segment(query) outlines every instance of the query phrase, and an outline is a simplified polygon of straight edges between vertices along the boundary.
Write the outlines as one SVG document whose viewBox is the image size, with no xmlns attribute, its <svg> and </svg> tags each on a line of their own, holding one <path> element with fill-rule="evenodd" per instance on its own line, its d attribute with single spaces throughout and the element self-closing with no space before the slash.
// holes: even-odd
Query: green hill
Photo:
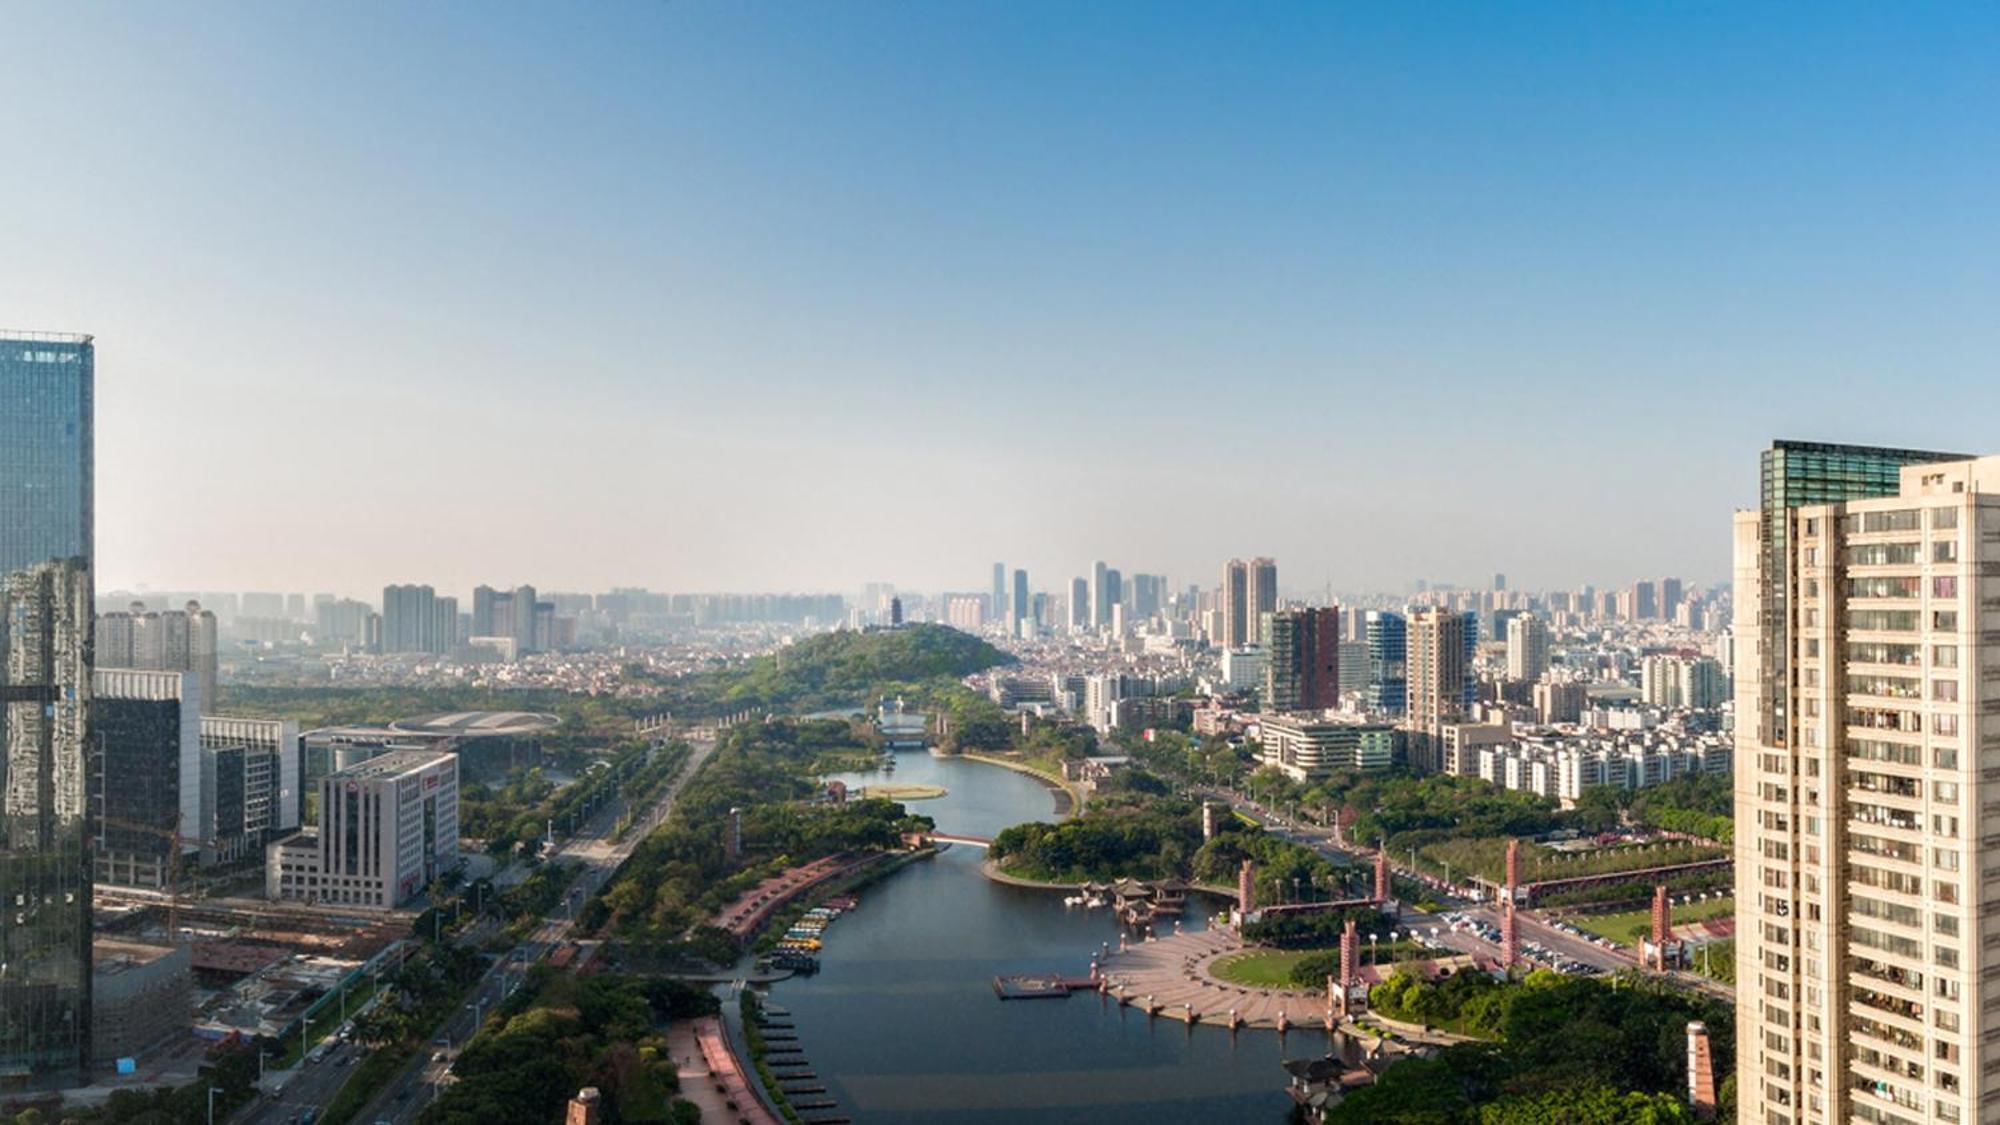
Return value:
<svg viewBox="0 0 2000 1125">
<path fill-rule="evenodd" d="M 982 639 L 938 624 L 914 624 L 897 629 L 866 632 L 840 631 L 815 635 L 723 674 L 718 698 L 729 706 L 827 708 L 864 704 L 877 694 L 939 678 L 956 679 L 1014 660 Z"/>
</svg>

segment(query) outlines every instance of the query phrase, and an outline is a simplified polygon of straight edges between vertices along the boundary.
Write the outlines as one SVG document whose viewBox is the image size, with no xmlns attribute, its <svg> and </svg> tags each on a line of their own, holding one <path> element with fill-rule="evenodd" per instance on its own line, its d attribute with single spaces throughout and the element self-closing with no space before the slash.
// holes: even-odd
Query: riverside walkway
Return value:
<svg viewBox="0 0 2000 1125">
<path fill-rule="evenodd" d="M 1329 1000 L 1324 990 L 1295 990 L 1246 986 L 1218 979 L 1211 970 L 1218 959 L 1246 948 L 1240 938 L 1226 927 L 1185 932 L 1137 943 L 1099 958 L 1099 974 L 1106 994 L 1120 1003 L 1166 1019 L 1221 1026 L 1285 1030 L 1295 1028 L 1329 1029 Z M 1459 1037 L 1410 1029 L 1410 1038 L 1437 1043 L 1455 1042 Z M 1360 971 L 1363 982 L 1373 984 L 1386 975 L 1380 967 L 1364 966 Z M 1424 971 L 1450 965 L 1453 960 L 1421 963 Z"/>
</svg>

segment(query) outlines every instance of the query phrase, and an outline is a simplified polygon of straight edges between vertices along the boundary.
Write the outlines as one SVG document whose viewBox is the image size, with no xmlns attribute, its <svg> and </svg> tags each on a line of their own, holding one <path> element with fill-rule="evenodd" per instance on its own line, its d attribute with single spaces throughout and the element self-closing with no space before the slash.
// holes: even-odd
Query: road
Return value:
<svg viewBox="0 0 2000 1125">
<path fill-rule="evenodd" d="M 1517 912 L 1517 930 L 1522 943 L 1534 942 L 1557 955 L 1610 973 L 1638 967 L 1635 955 L 1622 947 L 1608 949 L 1588 939 L 1558 930 L 1528 910 Z M 1217 790 L 1201 790 L 1201 795 L 1229 803 L 1233 809 L 1257 821 L 1273 834 L 1344 861 L 1355 862 L 1357 857 L 1333 846 L 1331 830 L 1294 823 L 1234 793 Z M 1442 917 L 1405 905 L 1401 919 L 1403 925 L 1429 935 L 1435 928 L 1437 943 L 1453 950 L 1498 959 L 1500 946 L 1468 930 L 1452 931 Z M 1392 869 L 1408 878 L 1417 878 L 1432 886 L 1435 896 L 1450 908 L 1498 928 L 1501 918 L 1497 906 L 1483 905 L 1441 889 L 1437 881 L 1393 861 Z M 1733 995 L 1730 989 L 1688 974 L 1674 974 L 1677 982 L 1727 999 Z M 1522 951 L 1523 956 L 1545 964 L 1549 959 Z"/>
<path fill-rule="evenodd" d="M 679 794 L 715 749 L 714 737 L 692 739 L 689 759 L 643 819 L 616 842 L 608 837 L 623 809 L 615 802 L 559 847 L 549 861 L 573 864 L 578 871 L 562 902 L 523 940 L 485 971 L 465 1004 L 433 1032 L 426 1047 L 354 1117 L 358 1123 L 409 1122 L 436 1095 L 451 1058 L 477 1028 L 484 1015 L 519 983 L 526 969 L 567 938 L 574 923 L 574 913 L 666 818 Z M 285 1125 L 308 1108 L 324 1109 L 367 1051 L 346 1044 L 333 1051 L 320 1063 L 301 1062 L 279 1096 L 251 1105 L 233 1119 L 240 1125 Z M 483 941 L 484 930 L 458 940 Z"/>
</svg>

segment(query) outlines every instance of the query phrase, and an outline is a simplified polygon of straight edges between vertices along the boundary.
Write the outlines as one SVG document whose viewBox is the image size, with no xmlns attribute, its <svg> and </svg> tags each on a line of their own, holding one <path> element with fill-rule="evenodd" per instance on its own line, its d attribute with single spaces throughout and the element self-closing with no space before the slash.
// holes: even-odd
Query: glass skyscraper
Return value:
<svg viewBox="0 0 2000 1125">
<path fill-rule="evenodd" d="M 1781 687 L 1786 683 L 1791 655 L 1777 639 L 1786 635 L 1792 597 L 1791 569 L 1788 565 L 1792 512 L 1803 506 L 1896 495 L 1903 465 L 1968 460 L 1969 455 L 1898 448 L 1777 440 L 1760 455 L 1761 638 L 1738 637 L 1738 645 L 1761 639 L 1757 655 L 1764 689 L 1756 715 L 1747 717 L 1766 745 L 1788 746 L 1791 721 Z"/>
<path fill-rule="evenodd" d="M 0 1090 L 71 1085 L 87 1076 L 90 1056 L 91 870 L 87 841 L 88 715 L 91 690 L 93 511 L 92 407 L 94 352 L 89 336 L 0 332 Z"/>
</svg>

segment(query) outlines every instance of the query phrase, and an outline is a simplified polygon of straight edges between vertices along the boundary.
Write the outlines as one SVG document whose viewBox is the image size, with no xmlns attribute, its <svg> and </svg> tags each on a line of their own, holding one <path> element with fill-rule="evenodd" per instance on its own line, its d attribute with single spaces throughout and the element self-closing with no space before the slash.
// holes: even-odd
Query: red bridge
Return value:
<svg viewBox="0 0 2000 1125">
<path fill-rule="evenodd" d="M 1732 856 L 1705 861 L 1534 882 L 1521 887 L 1525 895 L 1529 900 L 1554 891 L 1624 883 L 1658 883 L 1674 877 L 1714 870 L 1733 869 L 1735 861 Z"/>
</svg>

